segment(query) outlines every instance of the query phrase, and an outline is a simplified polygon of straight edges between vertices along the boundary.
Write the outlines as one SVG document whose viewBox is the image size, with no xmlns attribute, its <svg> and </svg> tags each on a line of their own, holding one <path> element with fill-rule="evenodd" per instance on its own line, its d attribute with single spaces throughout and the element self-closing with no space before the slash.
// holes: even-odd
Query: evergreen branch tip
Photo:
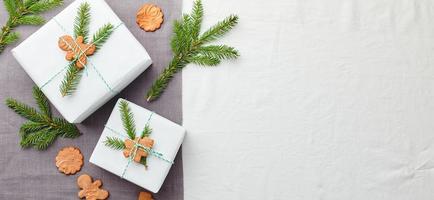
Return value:
<svg viewBox="0 0 434 200">
<path fill-rule="evenodd" d="M 45 150 L 55 141 L 57 137 L 74 138 L 80 136 L 81 134 L 75 125 L 67 122 L 67 121 L 61 118 L 53 118 L 48 100 L 46 97 L 38 87 L 33 87 L 33 96 L 40 110 L 34 108 L 11 98 L 7 98 L 5 104 L 12 110 L 19 115 L 29 120 L 21 125 L 19 132 L 21 138 L 20 145 L 24 148 L 33 147 L 38 150 Z"/>
<path fill-rule="evenodd" d="M 159 98 L 164 91 L 175 74 L 180 71 L 191 62 L 203 66 L 215 66 L 221 63 L 222 60 L 227 59 L 234 59 L 239 57 L 238 51 L 232 47 L 224 45 L 216 45 L 204 46 L 204 44 L 215 41 L 223 36 L 235 27 L 238 23 L 239 17 L 236 15 L 230 15 L 207 30 L 203 34 L 199 35 L 201 27 L 203 15 L 203 6 L 201 0 L 195 0 L 191 14 L 184 14 L 180 19 L 175 21 L 174 24 L 173 32 L 170 44 L 174 55 L 168 66 L 163 70 L 147 92 L 146 101 L 150 102 Z"/>
<path fill-rule="evenodd" d="M 63 0 L 3 0 L 4 5 L 9 15 L 9 17 L 5 24 L 0 30 L 0 54 L 3 52 L 7 45 L 9 45 L 15 42 L 19 39 L 19 34 L 13 31 L 17 26 L 22 25 L 40 25 L 45 23 L 45 19 L 38 14 L 49 10 L 59 6 L 63 4 Z"/>
</svg>

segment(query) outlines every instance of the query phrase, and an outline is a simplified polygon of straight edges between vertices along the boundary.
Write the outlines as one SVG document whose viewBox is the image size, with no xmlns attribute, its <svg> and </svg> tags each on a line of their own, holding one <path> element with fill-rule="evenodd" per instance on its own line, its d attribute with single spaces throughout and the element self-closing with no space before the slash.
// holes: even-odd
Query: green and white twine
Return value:
<svg viewBox="0 0 434 200">
<path fill-rule="evenodd" d="M 40 86 L 41 90 L 43 88 L 50 83 L 59 75 L 65 70 L 72 64 L 78 61 L 83 65 L 87 76 L 88 74 L 87 68 L 89 64 L 90 65 L 92 69 L 96 72 L 101 81 L 102 81 L 109 91 L 115 94 L 119 93 L 115 91 L 108 83 L 86 54 L 84 53 L 91 47 L 89 46 L 83 50 L 80 47 L 76 42 L 75 40 L 72 41 L 76 44 L 74 45 L 79 48 L 79 52 L 80 51 L 78 55 L 76 54 L 74 59 L 68 63 L 69 64 L 65 66 L 60 70 L 48 79 L 45 83 Z M 65 34 L 70 35 L 64 26 L 54 18 L 53 19 L 56 23 L 62 30 Z M 86 65 L 79 60 L 79 58 L 83 55 L 86 57 L 88 65 Z M 124 23 L 120 22 L 117 26 L 114 27 L 113 31 L 120 27 Z M 71 44 L 70 44 L 62 38 L 61 39 L 72 49 L 73 49 Z M 92 42 L 94 43 L 98 41 L 103 38 L 99 38 L 101 39 Z"/>
</svg>

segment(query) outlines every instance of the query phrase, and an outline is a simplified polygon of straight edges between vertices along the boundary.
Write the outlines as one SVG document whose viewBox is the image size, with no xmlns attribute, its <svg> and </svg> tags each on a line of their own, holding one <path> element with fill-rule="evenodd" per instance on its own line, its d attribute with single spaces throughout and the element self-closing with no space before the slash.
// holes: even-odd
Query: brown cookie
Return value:
<svg viewBox="0 0 434 200">
<path fill-rule="evenodd" d="M 138 200 L 153 200 L 152 195 L 151 193 L 147 192 L 140 192 L 138 198 Z"/>
<path fill-rule="evenodd" d="M 136 137 L 135 141 L 133 141 L 129 139 L 125 140 L 124 145 L 125 143 L 125 148 L 123 152 L 123 153 L 125 157 L 129 157 L 132 152 L 133 149 L 136 142 L 146 147 L 151 148 L 152 148 L 153 144 L 154 144 L 154 140 L 153 140 L 148 137 L 141 138 L 137 137 Z M 148 153 L 144 149 L 140 148 L 136 151 L 135 157 L 133 158 L 135 162 L 140 162 L 141 158 L 143 157 L 147 157 Z"/>
<path fill-rule="evenodd" d="M 57 165 L 59 171 L 67 175 L 75 174 L 76 172 L 80 171 L 83 164 L 83 156 L 78 148 L 72 147 L 65 147 L 59 151 L 55 159 L 56 161 L 56 167 Z"/>
<path fill-rule="evenodd" d="M 74 42 L 73 36 L 65 35 L 61 37 L 60 37 L 58 41 L 58 44 L 59 48 L 66 52 L 66 56 L 65 59 L 69 61 L 71 61 L 77 59 L 76 63 L 75 64 L 78 69 L 83 69 L 87 62 L 87 56 L 93 55 L 96 50 L 96 46 L 93 44 L 86 44 L 85 45 L 83 36 L 78 36 Z"/>
<path fill-rule="evenodd" d="M 164 17 L 162 10 L 157 6 L 153 4 L 151 4 L 145 3 L 138 11 L 136 17 L 136 21 L 139 26 L 139 27 L 148 32 L 149 31 L 154 31 L 160 28 L 164 20 L 163 19 L 163 15 Z"/>
<path fill-rule="evenodd" d="M 99 180 L 92 182 L 92 177 L 86 174 L 85 174 L 78 176 L 77 183 L 78 185 L 81 190 L 78 193 L 78 197 L 82 199 L 82 198 L 86 198 L 86 200 L 102 200 L 106 199 L 109 195 L 109 192 L 103 189 L 100 189 L 102 182 Z"/>
</svg>

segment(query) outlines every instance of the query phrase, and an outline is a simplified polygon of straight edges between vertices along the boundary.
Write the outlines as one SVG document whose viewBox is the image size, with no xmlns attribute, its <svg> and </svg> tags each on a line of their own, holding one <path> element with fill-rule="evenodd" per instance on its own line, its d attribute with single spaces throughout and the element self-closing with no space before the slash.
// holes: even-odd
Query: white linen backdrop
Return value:
<svg viewBox="0 0 434 200">
<path fill-rule="evenodd" d="M 187 132 L 183 149 L 185 200 L 313 200 L 430 200 L 434 199 L 434 1 L 427 0 L 204 0 L 205 10 L 204 29 L 234 12 L 240 16 L 240 24 L 220 42 L 237 47 L 241 53 L 240 59 L 223 63 L 215 68 L 204 68 L 189 65 L 183 73 L 183 122 Z M 193 0 L 184 0 L 184 11 L 190 11 Z"/>
</svg>

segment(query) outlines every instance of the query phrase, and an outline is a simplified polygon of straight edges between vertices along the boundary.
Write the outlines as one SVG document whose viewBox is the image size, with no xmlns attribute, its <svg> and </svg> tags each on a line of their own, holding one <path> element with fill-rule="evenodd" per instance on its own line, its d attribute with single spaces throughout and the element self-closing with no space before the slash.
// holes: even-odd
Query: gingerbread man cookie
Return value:
<svg viewBox="0 0 434 200">
<path fill-rule="evenodd" d="M 56 161 L 56 167 L 57 165 L 59 171 L 67 175 L 75 174 L 76 172 L 80 171 L 83 164 L 83 156 L 78 148 L 72 147 L 65 147 L 59 151 L 55 159 Z"/>
<path fill-rule="evenodd" d="M 58 45 L 60 49 L 66 51 L 66 60 L 71 61 L 77 59 L 76 63 L 75 64 L 78 69 L 83 69 L 87 62 L 87 56 L 93 55 L 96 50 L 96 46 L 93 44 L 84 44 L 84 39 L 82 36 L 78 36 L 75 41 L 72 37 L 68 35 L 63 35 L 65 36 L 60 37 L 58 41 Z M 77 58 L 79 55 L 78 59 Z"/>
<path fill-rule="evenodd" d="M 123 152 L 123 153 L 125 157 L 129 157 L 133 152 L 134 145 L 136 142 L 146 147 L 151 148 L 152 148 L 153 144 L 154 144 L 154 140 L 153 140 L 148 137 L 140 138 L 138 137 L 133 141 L 129 139 L 125 140 L 125 147 L 126 147 Z M 139 163 L 142 157 L 146 157 L 148 154 L 146 151 L 141 148 L 138 148 L 134 157 L 134 161 Z"/>
<path fill-rule="evenodd" d="M 147 192 L 140 192 L 138 198 L 138 200 L 153 200 L 152 195 L 151 193 Z"/>
<path fill-rule="evenodd" d="M 136 17 L 136 21 L 140 28 L 141 28 L 146 31 L 154 31 L 160 28 L 162 23 L 163 23 L 163 13 L 161 9 L 157 6 L 153 4 L 150 4 L 146 3 L 141 7 L 137 13 Z"/>
<path fill-rule="evenodd" d="M 82 174 L 84 175 L 79 176 L 77 180 L 77 183 L 80 189 L 81 189 L 78 194 L 78 197 L 82 199 L 82 198 L 86 198 L 86 200 L 102 200 L 106 199 L 109 195 L 108 191 L 101 189 L 100 188 L 102 184 L 103 183 L 99 180 L 92 182 L 92 177 L 86 174 Z"/>
</svg>

